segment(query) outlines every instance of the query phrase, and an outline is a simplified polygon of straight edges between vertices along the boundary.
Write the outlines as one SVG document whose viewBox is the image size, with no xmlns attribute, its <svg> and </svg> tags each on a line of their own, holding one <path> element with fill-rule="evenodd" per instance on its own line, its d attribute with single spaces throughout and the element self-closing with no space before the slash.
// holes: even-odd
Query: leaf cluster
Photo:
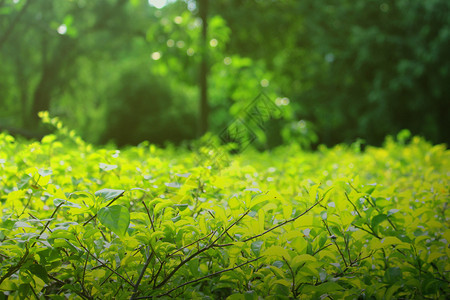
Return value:
<svg viewBox="0 0 450 300">
<path fill-rule="evenodd" d="M 94 147 L 67 133 L 45 137 L 39 142 L 21 142 L 6 134 L 0 134 L 0 293 L 14 299 L 36 298 L 41 299 L 144 299 L 157 298 L 284 299 L 422 298 L 446 299 L 449 295 L 449 249 L 450 233 L 447 216 L 449 153 L 443 144 L 434 146 L 415 136 L 410 141 L 387 139 L 383 148 L 368 147 L 363 153 L 358 147 L 341 145 L 331 148 L 322 147 L 316 152 L 303 152 L 294 144 L 263 153 L 248 151 L 234 157 L 229 167 L 217 170 L 196 159 L 196 153 L 183 149 L 161 149 L 147 143 L 121 150 Z"/>
</svg>

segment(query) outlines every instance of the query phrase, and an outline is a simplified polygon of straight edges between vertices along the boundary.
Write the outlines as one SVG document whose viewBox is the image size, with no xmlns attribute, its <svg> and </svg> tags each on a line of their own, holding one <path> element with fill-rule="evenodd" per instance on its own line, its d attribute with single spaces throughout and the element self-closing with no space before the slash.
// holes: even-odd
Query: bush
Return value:
<svg viewBox="0 0 450 300">
<path fill-rule="evenodd" d="M 59 129 L 56 134 L 44 137 L 41 142 L 17 142 L 10 135 L 0 134 L 1 199 L 0 204 L 0 293 L 17 300 L 31 297 L 57 299 L 67 298 L 138 299 L 156 297 L 166 298 L 287 299 L 293 298 L 316 299 L 328 297 L 336 299 L 363 299 L 420 298 L 447 299 L 449 295 L 449 250 L 450 232 L 447 223 L 449 152 L 443 145 L 434 146 L 414 136 L 409 143 L 407 133 L 399 134 L 399 142 L 388 137 L 383 148 L 367 147 L 362 153 L 358 145 L 339 145 L 333 148 L 319 147 L 318 152 L 302 152 L 299 145 L 294 144 L 263 153 L 248 151 L 233 157 L 220 170 L 206 163 L 225 159 L 216 155 L 214 160 L 199 159 L 198 153 L 176 148 L 161 149 L 147 143 L 121 150 L 96 148 L 84 142 L 62 126 L 60 122 L 43 114 L 43 119 Z M 218 153 L 212 149 L 204 153 Z"/>
<path fill-rule="evenodd" d="M 106 128 L 103 137 L 103 142 L 112 140 L 119 145 L 135 145 L 147 139 L 152 143 L 161 144 L 168 140 L 175 143 L 195 137 L 196 118 L 191 108 L 190 100 L 178 90 L 171 89 L 165 78 L 156 76 L 146 71 L 132 69 L 123 73 L 118 81 L 111 89 L 111 93 L 106 122 Z"/>
</svg>

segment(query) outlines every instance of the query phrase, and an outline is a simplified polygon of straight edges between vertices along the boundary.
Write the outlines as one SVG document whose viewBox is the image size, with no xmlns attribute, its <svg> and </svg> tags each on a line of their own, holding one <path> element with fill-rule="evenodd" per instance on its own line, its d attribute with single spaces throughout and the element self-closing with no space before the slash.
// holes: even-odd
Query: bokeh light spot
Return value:
<svg viewBox="0 0 450 300">
<path fill-rule="evenodd" d="M 260 83 L 261 86 L 264 87 L 268 87 L 269 85 L 269 80 L 266 79 L 262 79 Z"/>
<path fill-rule="evenodd" d="M 196 53 L 195 52 L 193 48 L 188 48 L 187 51 L 186 50 L 188 56 L 192 56 Z"/>
<path fill-rule="evenodd" d="M 184 19 L 180 16 L 176 16 L 174 19 L 174 22 L 177 24 L 181 24 L 183 20 Z"/>
<path fill-rule="evenodd" d="M 325 55 L 325 59 L 328 63 L 332 63 L 334 61 L 335 57 L 333 53 L 329 53 Z"/>
<path fill-rule="evenodd" d="M 193 12 L 197 7 L 197 6 L 195 2 L 196 1 L 190 0 L 190 1 L 188 0 L 187 3 L 187 7 L 189 11 Z"/>
<path fill-rule="evenodd" d="M 230 65 L 232 63 L 232 59 L 229 57 L 225 57 L 224 60 L 224 64 L 226 65 Z"/>
<path fill-rule="evenodd" d="M 170 39 L 166 41 L 166 43 L 168 47 L 173 47 L 175 44 L 174 40 Z"/>
<path fill-rule="evenodd" d="M 277 99 L 276 97 L 275 104 L 278 106 L 285 106 L 289 104 L 290 102 L 289 98 L 286 97 L 282 98 L 278 97 Z"/>
<path fill-rule="evenodd" d="M 64 24 L 60 25 L 57 29 L 57 32 L 62 35 L 64 35 L 67 31 L 67 26 Z"/>
<path fill-rule="evenodd" d="M 164 7 L 167 3 L 167 0 L 148 0 L 148 3 L 152 6 L 153 6 L 158 9 L 160 9 Z"/>
<path fill-rule="evenodd" d="M 176 42 L 176 46 L 179 48 L 183 48 L 185 46 L 185 42 L 181 40 Z"/>
<path fill-rule="evenodd" d="M 213 47 L 217 47 L 218 43 L 218 40 L 216 39 L 211 39 L 210 42 L 210 46 Z"/>
<path fill-rule="evenodd" d="M 151 58 L 154 60 L 159 60 L 161 57 L 161 53 L 159 52 L 154 52 L 151 54 Z"/>
</svg>

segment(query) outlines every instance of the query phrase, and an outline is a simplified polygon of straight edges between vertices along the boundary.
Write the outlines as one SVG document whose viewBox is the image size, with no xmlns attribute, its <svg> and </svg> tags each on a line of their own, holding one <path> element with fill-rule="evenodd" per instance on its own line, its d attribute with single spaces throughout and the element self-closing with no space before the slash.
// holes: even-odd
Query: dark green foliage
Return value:
<svg viewBox="0 0 450 300">
<path fill-rule="evenodd" d="M 193 137 L 199 119 L 199 68 L 203 55 L 207 51 L 209 131 L 219 133 L 236 117 L 242 105 L 264 91 L 275 103 L 277 98 L 291 100 L 281 106 L 285 111 L 282 119 L 267 124 L 255 143 L 260 148 L 271 147 L 292 139 L 309 147 L 324 143 L 330 145 L 342 142 L 353 142 L 359 138 L 370 144 L 381 144 L 386 134 L 395 134 L 405 128 L 436 143 L 450 142 L 449 120 L 450 74 L 450 5 L 448 0 L 300 0 L 259 1 L 255 0 L 209 0 L 207 47 L 203 45 L 198 1 L 173 1 L 161 9 L 150 6 L 147 1 L 123 0 L 74 1 L 64 0 L 58 1 L 0 0 L 0 128 L 31 137 L 37 136 L 38 111 L 45 110 L 62 119 L 89 141 L 97 143 L 112 140 L 121 145 L 138 143 L 145 139 L 161 144 L 167 141 L 176 142 Z"/>
<path fill-rule="evenodd" d="M 170 89 L 169 85 L 163 78 L 159 78 L 147 71 L 141 69 L 138 73 L 134 67 L 133 69 L 123 72 L 118 81 L 114 83 L 111 87 L 109 99 L 111 99 L 107 109 L 106 128 L 103 138 L 104 141 L 112 140 L 119 145 L 134 144 L 136 145 L 144 140 L 148 140 L 157 144 L 162 144 L 166 141 L 178 142 L 195 137 L 195 117 L 192 111 L 188 111 L 190 100 L 180 93 Z"/>
<path fill-rule="evenodd" d="M 277 1 L 273 2 L 224 0 L 216 2 L 217 13 L 223 15 L 234 34 L 227 51 L 246 55 L 258 60 L 263 60 L 268 68 L 278 75 L 276 80 L 283 95 L 288 95 L 293 105 L 296 117 L 312 121 L 317 127 L 320 142 L 331 144 L 343 141 L 353 141 L 360 136 L 370 143 L 380 144 L 387 133 L 395 133 L 407 127 L 415 134 L 423 135 L 437 142 L 450 142 L 449 127 L 450 58 L 447 53 L 450 46 L 450 3 L 444 0 L 420 1 L 401 0 L 397 1 L 374 0 L 370 1 Z M 225 9 L 228 5 L 233 9 Z"/>
</svg>

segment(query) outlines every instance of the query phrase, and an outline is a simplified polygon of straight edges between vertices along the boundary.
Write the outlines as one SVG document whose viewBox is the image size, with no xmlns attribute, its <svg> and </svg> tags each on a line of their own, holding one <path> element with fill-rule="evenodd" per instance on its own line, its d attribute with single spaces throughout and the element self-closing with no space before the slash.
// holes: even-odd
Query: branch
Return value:
<svg viewBox="0 0 450 300">
<path fill-rule="evenodd" d="M 119 198 L 122 197 L 125 192 L 122 192 L 121 194 L 110 201 L 105 207 L 108 207 L 113 203 Z M 87 220 L 83 225 L 84 226 L 86 225 L 98 215 L 96 214 L 95 214 Z"/>
<path fill-rule="evenodd" d="M 40 239 L 41 235 L 46 231 L 44 230 L 48 229 L 48 227 L 50 223 L 53 219 L 56 213 L 59 209 L 64 203 L 65 202 L 61 202 L 55 209 L 50 217 L 51 220 L 47 221 L 44 227 L 39 234 L 36 239 L 37 240 Z M 36 240 L 31 247 L 33 247 L 37 242 Z"/>
<path fill-rule="evenodd" d="M 2 47 L 8 38 L 11 34 L 14 29 L 14 28 L 29 6 L 29 4 L 32 2 L 29 0 L 25 2 L 20 11 L 16 16 L 9 26 L 5 31 L 3 35 L 0 39 L 0 48 L 2 48 Z"/>
<path fill-rule="evenodd" d="M 335 239 L 332 239 L 332 241 L 335 245 L 337 247 L 338 251 L 340 254 L 343 260 L 346 267 L 348 266 L 348 265 L 344 256 L 344 255 L 341 250 Z M 322 220 L 327 230 L 331 237 L 332 234 L 328 226 L 328 225 L 325 220 Z"/>
<path fill-rule="evenodd" d="M 145 208 L 149 219 L 154 233 L 155 231 L 155 229 L 153 221 L 151 217 L 150 212 L 146 204 L 145 205 L 145 201 L 142 201 L 143 204 Z"/>
<path fill-rule="evenodd" d="M 112 272 L 119 277 L 129 284 L 131 286 L 134 288 L 134 284 L 110 267 L 101 261 L 86 248 L 81 242 L 78 237 L 77 235 L 76 238 L 78 241 L 81 247 L 98 262 L 103 266 L 110 270 Z"/>
<path fill-rule="evenodd" d="M 214 247 L 215 242 L 216 242 L 225 234 L 245 216 L 249 213 L 249 210 L 243 214 L 238 220 L 233 223 L 223 232 L 212 242 L 207 246 L 203 249 L 199 250 L 188 257 L 177 265 L 162 282 L 157 285 L 156 284 L 156 288 L 160 288 L 161 287 L 168 282 L 171 277 L 185 264 L 195 257 L 204 252 Z"/>
<path fill-rule="evenodd" d="M 205 279 L 216 276 L 225 272 L 231 271 L 258 260 L 263 257 L 261 256 L 256 258 L 249 261 L 243 263 L 234 267 L 222 270 L 199 278 L 188 282 L 186 282 L 162 294 L 156 296 L 158 298 L 165 296 L 166 296 L 172 292 L 182 287 L 202 280 Z M 139 299 L 148 299 L 154 297 L 154 296 L 145 296 L 143 297 L 135 298 L 136 300 Z"/>
<path fill-rule="evenodd" d="M 154 253 L 152 250 L 152 253 L 148 256 L 141 272 L 138 279 L 135 284 L 133 294 L 130 299 L 131 300 L 136 299 L 136 297 L 138 293 L 138 288 L 144 275 L 147 268 L 152 258 L 153 258 Z"/>
<path fill-rule="evenodd" d="M 262 233 L 248 238 L 243 241 L 244 242 L 246 242 L 254 239 L 264 235 L 271 231 L 284 225 L 290 222 L 292 222 L 296 220 L 307 213 L 311 210 L 323 200 L 325 195 L 323 197 L 305 211 L 299 215 L 291 219 L 285 221 L 269 229 Z"/>
<path fill-rule="evenodd" d="M 297 298 L 297 293 L 295 287 L 296 286 L 295 279 L 295 274 L 293 270 L 288 262 L 284 256 L 282 257 L 289 269 L 292 277 L 292 286 L 291 290 L 295 298 L 296 296 Z"/>
<path fill-rule="evenodd" d="M 183 250 L 188 247 L 199 242 L 200 241 L 209 237 L 213 232 L 212 232 L 207 235 L 199 239 L 198 239 L 191 243 L 176 250 L 168 255 L 167 257 L 171 257 L 172 256 L 178 252 Z"/>
<path fill-rule="evenodd" d="M 250 211 L 251 210 L 247 210 L 240 218 L 233 223 L 223 232 L 208 246 L 208 248 L 215 244 L 222 236 L 226 234 L 229 230 L 230 229 L 244 218 Z"/>
<path fill-rule="evenodd" d="M 362 218 L 362 217 L 355 205 L 349 198 L 347 193 L 345 192 L 346 199 L 349 201 L 357 213 L 360 218 Z"/>
<path fill-rule="evenodd" d="M 3 281 L 12 275 L 17 271 L 19 270 L 21 266 L 25 263 L 28 257 L 29 251 L 29 249 L 27 245 L 25 245 L 26 247 L 25 253 L 24 254 L 16 265 L 10 267 L 6 273 L 6 274 L 1 277 L 0 280 L 0 285 L 1 285 Z"/>
</svg>

